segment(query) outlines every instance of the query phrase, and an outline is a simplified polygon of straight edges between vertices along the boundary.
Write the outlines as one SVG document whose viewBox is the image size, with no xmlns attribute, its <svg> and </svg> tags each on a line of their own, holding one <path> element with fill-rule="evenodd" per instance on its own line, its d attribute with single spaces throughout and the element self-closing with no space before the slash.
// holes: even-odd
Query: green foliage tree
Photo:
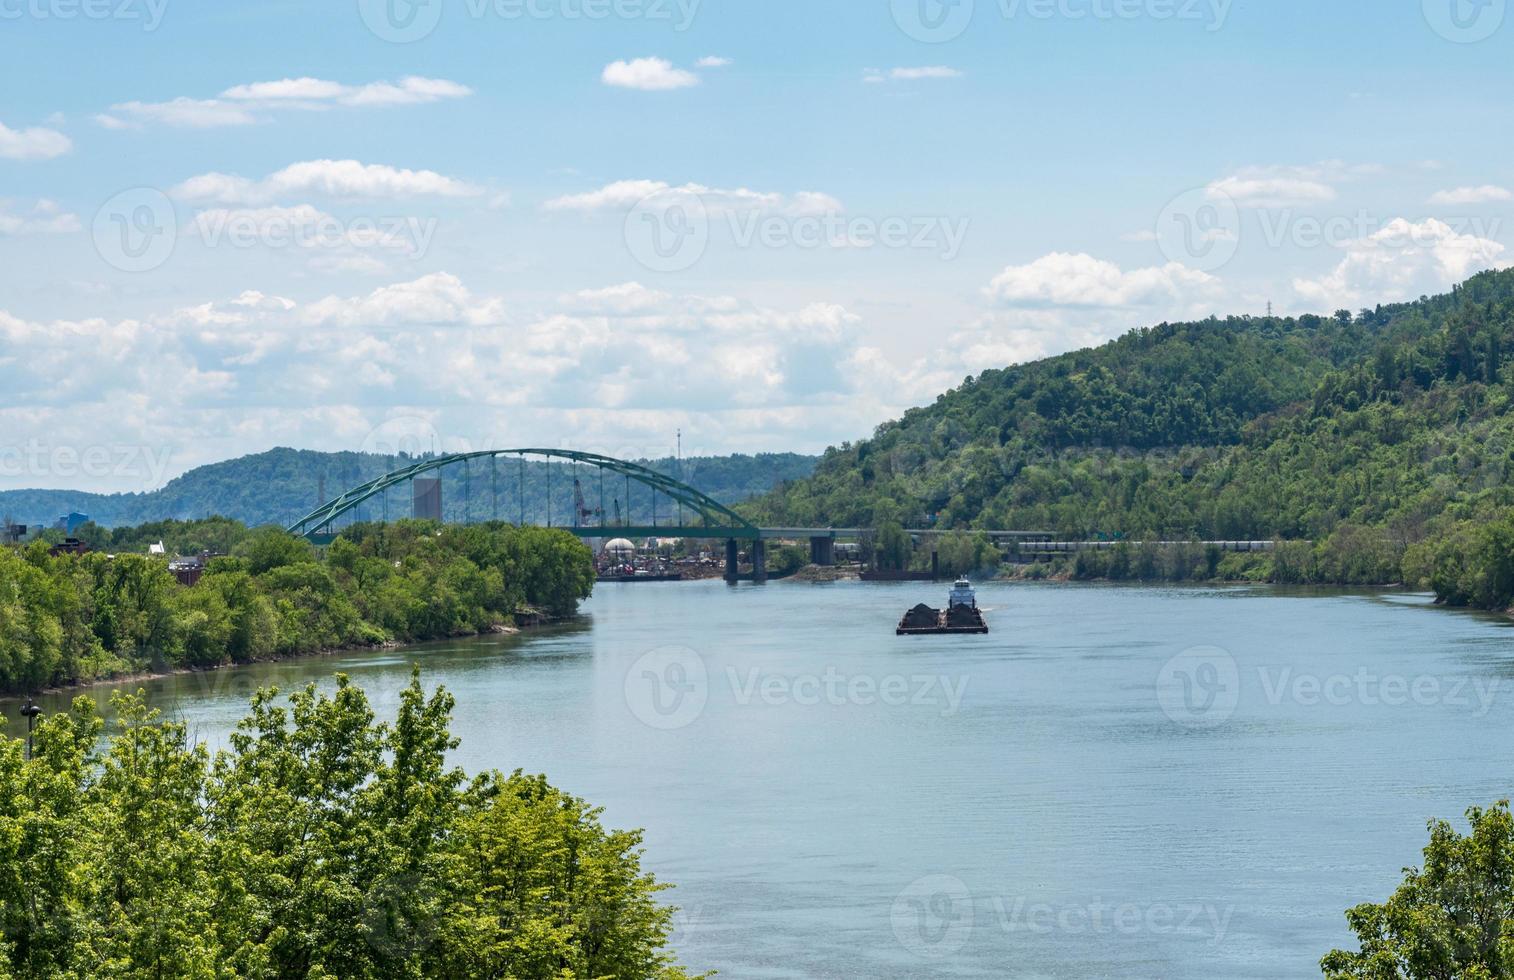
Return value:
<svg viewBox="0 0 1514 980">
<path fill-rule="evenodd" d="M 1471 833 L 1462 835 L 1444 821 L 1432 821 L 1422 869 L 1407 869 L 1403 884 L 1383 904 L 1365 903 L 1349 910 L 1345 915 L 1361 946 L 1358 951 L 1332 950 L 1320 963 L 1329 980 L 1490 980 L 1514 976 L 1514 823 L 1506 800 L 1489 809 L 1471 808 L 1466 814 Z"/>
<path fill-rule="evenodd" d="M 331 694 L 311 686 L 282 701 L 274 690 L 260 692 L 226 748 L 214 756 L 136 697 L 117 696 L 115 730 L 102 748 L 102 725 L 90 698 L 77 699 L 71 712 L 44 719 L 36 734 L 36 757 L 25 762 L 20 740 L 0 739 L 0 976 L 159 978 L 438 978 L 492 976 L 538 980 L 687 980 L 666 948 L 673 910 L 656 900 L 666 887 L 641 868 L 640 834 L 605 830 L 596 809 L 534 777 L 488 772 L 471 778 L 449 764 L 451 697 L 441 689 L 427 697 L 416 675 L 401 696 L 396 721 L 379 723 L 365 695 L 340 676 Z"/>
<path fill-rule="evenodd" d="M 246 569 L 256 576 L 282 567 L 310 563 L 315 555 L 309 541 L 289 535 L 277 527 L 264 527 L 253 532 L 233 549 L 232 554 L 244 560 Z"/>
<path fill-rule="evenodd" d="M 890 519 L 879 525 L 874 536 L 874 554 L 877 567 L 884 570 L 901 570 L 908 567 L 913 548 L 911 538 L 898 520 Z"/>
<path fill-rule="evenodd" d="M 960 528 L 942 536 L 937 543 L 938 559 L 942 573 L 955 576 L 966 575 L 998 565 L 999 556 L 996 548 L 986 534 L 972 534 Z"/>
</svg>

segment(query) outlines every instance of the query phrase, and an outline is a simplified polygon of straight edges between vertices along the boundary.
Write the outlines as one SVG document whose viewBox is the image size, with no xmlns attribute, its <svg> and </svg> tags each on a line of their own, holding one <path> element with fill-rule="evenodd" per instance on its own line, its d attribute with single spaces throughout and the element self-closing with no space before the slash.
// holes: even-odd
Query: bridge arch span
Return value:
<svg viewBox="0 0 1514 980">
<path fill-rule="evenodd" d="M 698 516 L 699 524 L 656 525 L 644 526 L 630 524 L 630 500 L 626 501 L 626 522 L 607 524 L 603 506 L 597 509 L 598 523 L 585 524 L 575 498 L 573 523 L 565 528 L 581 537 L 626 536 L 671 536 L 758 540 L 761 536 L 760 529 L 723 504 L 686 483 L 642 465 L 594 453 L 558 449 L 526 448 L 489 450 L 441 455 L 423 459 L 347 490 L 290 525 L 287 532 L 322 544 L 331 538 L 330 525 L 368 501 L 418 477 L 473 460 L 511 458 L 540 460 L 596 467 L 602 473 L 609 471 L 649 489 L 654 494 L 661 493 Z"/>
</svg>

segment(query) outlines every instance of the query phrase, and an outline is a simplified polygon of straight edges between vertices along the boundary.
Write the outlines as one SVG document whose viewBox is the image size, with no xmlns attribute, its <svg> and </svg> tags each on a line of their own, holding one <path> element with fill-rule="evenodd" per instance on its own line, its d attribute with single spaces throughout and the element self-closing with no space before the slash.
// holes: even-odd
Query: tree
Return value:
<svg viewBox="0 0 1514 980">
<path fill-rule="evenodd" d="M 1360 904 L 1345 913 L 1360 942 L 1360 951 L 1333 950 L 1320 962 L 1325 976 L 1331 980 L 1486 980 L 1514 976 L 1514 823 L 1506 800 L 1489 809 L 1468 809 L 1469 835 L 1458 834 L 1446 821 L 1432 821 L 1422 869 L 1407 869 L 1403 883 L 1384 904 Z"/>
<path fill-rule="evenodd" d="M 877 567 L 886 570 L 901 570 L 908 567 L 912 550 L 911 538 L 897 520 L 887 520 L 879 526 L 874 537 L 874 549 Z"/>
<path fill-rule="evenodd" d="M 673 910 L 656 901 L 666 887 L 640 868 L 640 833 L 605 830 L 596 809 L 534 777 L 487 772 L 471 778 L 449 763 L 452 697 L 441 689 L 427 696 L 416 674 L 402 694 L 394 722 L 378 722 L 365 694 L 339 675 L 331 694 L 311 686 L 282 700 L 274 690 L 259 692 L 226 749 L 214 755 L 190 741 L 185 725 L 166 722 L 138 696 L 116 696 L 116 727 L 102 748 L 100 721 L 88 697 L 38 725 L 36 758 L 24 762 L 21 740 L 0 741 L 0 976 L 230 979 L 515 977 L 526 980 L 613 977 L 623 980 L 688 980 L 666 949 Z"/>
<path fill-rule="evenodd" d="M 293 537 L 277 527 L 266 527 L 258 530 L 234 549 L 232 554 L 245 559 L 247 570 L 256 576 L 273 569 L 311 561 L 314 557 L 314 550 L 309 542 L 302 538 Z"/>
<path fill-rule="evenodd" d="M 196 668 L 216 667 L 231 662 L 230 646 L 236 625 L 223 594 L 218 590 L 208 587 L 183 589 L 176 593 L 173 598 L 176 637 L 174 662 L 179 665 Z"/>
<path fill-rule="evenodd" d="M 971 535 L 966 531 L 958 529 L 942 536 L 937 546 L 941 570 L 948 575 L 965 575 L 979 570 L 988 565 L 997 565 L 998 556 L 991 540 L 983 533 Z"/>
</svg>

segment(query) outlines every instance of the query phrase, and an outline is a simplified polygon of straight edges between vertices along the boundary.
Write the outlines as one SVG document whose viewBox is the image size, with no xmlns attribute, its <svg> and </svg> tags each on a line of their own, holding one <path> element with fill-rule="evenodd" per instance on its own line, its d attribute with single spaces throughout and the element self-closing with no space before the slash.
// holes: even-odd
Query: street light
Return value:
<svg viewBox="0 0 1514 980">
<path fill-rule="evenodd" d="M 20 713 L 27 719 L 28 731 L 26 759 L 31 760 L 33 752 L 32 732 L 36 717 L 42 715 L 42 708 L 36 705 L 31 697 L 28 697 L 25 705 L 20 709 Z"/>
</svg>

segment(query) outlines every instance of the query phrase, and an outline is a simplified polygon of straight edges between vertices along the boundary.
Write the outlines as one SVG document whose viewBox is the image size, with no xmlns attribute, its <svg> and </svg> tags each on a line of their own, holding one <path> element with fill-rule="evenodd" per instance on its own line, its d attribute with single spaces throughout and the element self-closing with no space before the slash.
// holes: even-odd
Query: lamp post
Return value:
<svg viewBox="0 0 1514 980">
<path fill-rule="evenodd" d="M 31 760 L 33 752 L 33 738 L 32 733 L 36 717 L 42 715 L 42 708 L 36 705 L 31 697 L 28 697 L 25 705 L 20 709 L 20 713 L 27 719 L 27 746 L 26 759 Z"/>
</svg>

